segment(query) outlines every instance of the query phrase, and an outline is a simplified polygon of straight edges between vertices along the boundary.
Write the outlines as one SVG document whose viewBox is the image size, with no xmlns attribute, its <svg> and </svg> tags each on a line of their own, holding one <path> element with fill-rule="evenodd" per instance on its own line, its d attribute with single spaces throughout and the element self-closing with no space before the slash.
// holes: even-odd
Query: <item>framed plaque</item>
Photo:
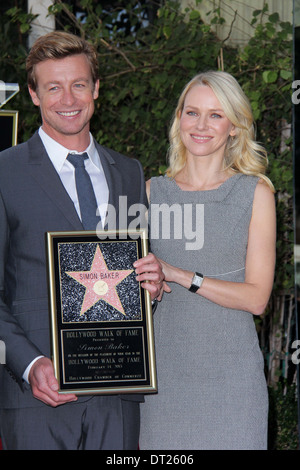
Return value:
<svg viewBox="0 0 300 470">
<path fill-rule="evenodd" d="M 17 144 L 18 119 L 18 111 L 0 110 L 0 151 L 4 150 L 8 148 Z"/>
<path fill-rule="evenodd" d="M 147 254 L 147 240 L 145 230 L 138 231 L 68 232 L 48 232 L 46 237 L 47 245 L 50 303 L 51 346 L 55 373 L 59 386 L 59 393 L 94 394 L 151 393 L 157 392 L 155 358 L 151 301 L 149 293 L 137 283 L 133 262 Z"/>
</svg>

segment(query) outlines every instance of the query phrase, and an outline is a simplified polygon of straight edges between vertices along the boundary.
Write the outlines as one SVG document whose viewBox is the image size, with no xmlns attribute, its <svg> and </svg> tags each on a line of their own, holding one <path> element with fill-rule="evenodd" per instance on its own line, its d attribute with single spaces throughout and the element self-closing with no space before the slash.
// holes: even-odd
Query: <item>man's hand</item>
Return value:
<svg viewBox="0 0 300 470">
<path fill-rule="evenodd" d="M 55 407 L 65 403 L 78 400 L 75 394 L 59 394 L 57 390 L 58 390 L 58 383 L 55 377 L 52 363 L 50 359 L 45 357 L 42 357 L 35 362 L 31 368 L 29 374 L 29 382 L 32 390 L 33 396 L 48 405 Z"/>
<path fill-rule="evenodd" d="M 141 282 L 142 287 L 148 290 L 151 296 L 152 300 L 157 298 L 157 300 L 161 300 L 164 291 L 169 293 L 171 290 L 168 285 L 164 281 L 164 275 L 162 270 L 162 266 L 159 260 L 151 253 L 146 256 L 137 260 L 134 264 L 135 269 L 137 276 L 137 281 Z"/>
</svg>

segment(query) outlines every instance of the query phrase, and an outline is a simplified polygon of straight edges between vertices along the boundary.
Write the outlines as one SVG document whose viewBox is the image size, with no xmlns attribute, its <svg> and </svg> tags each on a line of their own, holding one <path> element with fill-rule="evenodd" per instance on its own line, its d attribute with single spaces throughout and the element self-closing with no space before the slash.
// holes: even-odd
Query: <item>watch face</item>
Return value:
<svg viewBox="0 0 300 470">
<path fill-rule="evenodd" d="M 203 277 L 201 275 L 197 274 L 195 274 L 193 279 L 192 283 L 197 286 L 200 287 L 201 284 L 203 280 Z"/>
<path fill-rule="evenodd" d="M 199 273 L 195 273 L 193 279 L 192 278 L 192 283 L 189 289 L 192 292 L 196 292 L 201 286 L 203 280 L 203 276 L 200 274 Z"/>
</svg>

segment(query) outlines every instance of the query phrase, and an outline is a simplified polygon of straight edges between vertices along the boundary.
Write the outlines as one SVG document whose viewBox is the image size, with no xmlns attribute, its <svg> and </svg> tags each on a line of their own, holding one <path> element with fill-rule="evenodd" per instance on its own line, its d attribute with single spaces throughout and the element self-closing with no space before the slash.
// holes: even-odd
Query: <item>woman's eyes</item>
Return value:
<svg viewBox="0 0 300 470">
<path fill-rule="evenodd" d="M 187 111 L 187 115 L 192 116 L 198 116 L 198 113 L 194 111 Z M 212 113 L 210 116 L 210 117 L 215 118 L 222 118 L 222 116 L 220 114 L 216 113 Z"/>
</svg>

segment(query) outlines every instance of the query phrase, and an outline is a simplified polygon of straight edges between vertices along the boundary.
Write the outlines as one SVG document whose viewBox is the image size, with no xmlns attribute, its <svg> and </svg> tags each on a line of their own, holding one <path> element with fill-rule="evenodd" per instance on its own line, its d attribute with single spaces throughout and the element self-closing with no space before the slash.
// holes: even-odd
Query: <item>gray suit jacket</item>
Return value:
<svg viewBox="0 0 300 470">
<path fill-rule="evenodd" d="M 48 156 L 37 132 L 27 142 L 6 150 L 0 153 L 0 338 L 5 342 L 7 367 L 0 366 L 0 407 L 9 408 L 18 408 L 36 405 L 40 402 L 33 398 L 29 386 L 21 379 L 28 364 L 38 355 L 50 356 L 48 297 L 46 264 L 45 231 L 65 231 L 84 230 L 74 206 Z M 109 203 L 114 205 L 118 213 L 118 197 L 123 195 L 128 197 L 128 206 L 138 203 L 147 204 L 142 167 L 138 161 L 124 156 L 101 146 L 96 143 L 108 184 L 110 197 Z M 128 396 L 127 399 L 142 400 L 142 396 Z"/>
</svg>

